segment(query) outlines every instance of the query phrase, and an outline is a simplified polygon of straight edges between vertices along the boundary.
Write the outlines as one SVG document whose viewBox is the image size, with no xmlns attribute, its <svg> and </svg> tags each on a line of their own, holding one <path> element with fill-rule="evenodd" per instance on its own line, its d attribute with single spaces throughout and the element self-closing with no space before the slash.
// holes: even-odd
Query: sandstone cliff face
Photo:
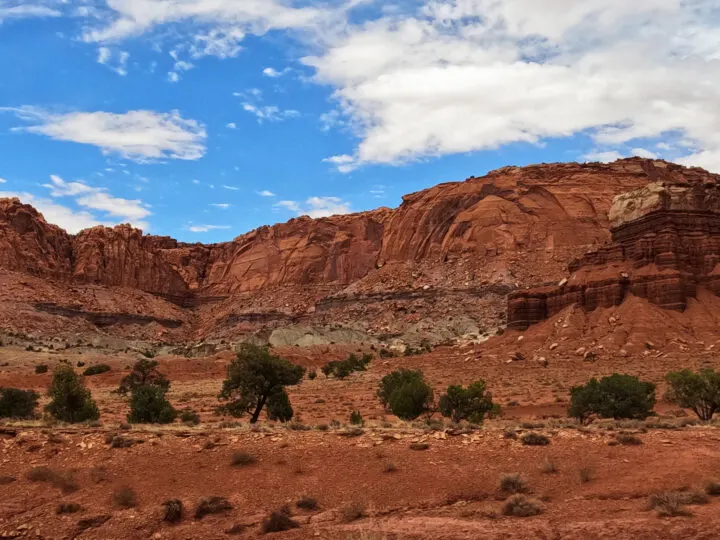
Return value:
<svg viewBox="0 0 720 540">
<path fill-rule="evenodd" d="M 664 308 L 683 311 L 689 299 L 696 297 L 699 286 L 720 294 L 720 177 L 693 170 L 681 177 L 670 175 L 645 187 L 617 196 L 610 211 L 612 241 L 600 249 L 588 253 L 569 264 L 571 276 L 556 287 L 543 287 L 515 292 L 508 298 L 508 323 L 510 327 L 521 329 L 555 314 L 569 305 L 576 304 L 589 311 L 599 307 L 619 306 L 629 294 L 645 299 Z"/>
</svg>

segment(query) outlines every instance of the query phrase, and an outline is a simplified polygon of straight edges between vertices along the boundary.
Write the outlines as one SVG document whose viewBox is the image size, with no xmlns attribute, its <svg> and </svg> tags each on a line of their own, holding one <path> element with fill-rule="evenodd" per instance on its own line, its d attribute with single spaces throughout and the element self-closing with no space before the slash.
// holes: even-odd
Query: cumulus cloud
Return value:
<svg viewBox="0 0 720 540">
<path fill-rule="evenodd" d="M 0 111 L 13 112 L 21 119 L 34 125 L 26 127 L 15 128 L 15 130 L 44 135 L 57 140 L 68 141 L 96 146 L 106 154 L 117 154 L 124 158 L 139 162 L 165 158 L 185 160 L 198 160 L 205 154 L 206 131 L 203 125 L 196 121 L 182 118 L 179 112 L 161 113 L 145 110 L 130 111 L 123 114 L 117 114 L 105 112 L 77 112 L 62 114 L 51 113 L 42 109 L 33 107 L 0 108 Z"/>
<path fill-rule="evenodd" d="M 231 122 L 225 125 L 229 129 L 233 130 L 237 128 L 237 125 L 233 122 Z"/>
<path fill-rule="evenodd" d="M 7 180 L 1 177 L 0 178 L 0 184 L 8 183 L 7 182 Z"/>
<path fill-rule="evenodd" d="M 48 222 L 59 226 L 71 234 L 75 234 L 84 229 L 100 225 L 110 226 L 112 223 L 99 221 L 94 215 L 87 211 L 83 210 L 77 211 L 62 205 L 50 199 L 39 197 L 27 192 L 16 192 L 0 191 L 0 198 L 11 198 L 15 197 L 19 199 L 24 203 L 29 204 L 36 208 L 45 218 Z"/>
<path fill-rule="evenodd" d="M 309 197 L 304 203 L 288 200 L 279 201 L 275 206 L 289 210 L 300 216 L 306 215 L 312 218 L 317 218 L 343 214 L 347 214 L 351 212 L 350 204 L 337 197 L 317 197 Z"/>
<path fill-rule="evenodd" d="M 257 192 L 259 196 L 266 197 L 274 197 L 277 195 L 276 194 L 269 190 L 262 190 L 258 192 Z"/>
<path fill-rule="evenodd" d="M 585 154 L 582 156 L 586 161 L 591 162 L 596 162 L 607 163 L 615 161 L 623 158 L 624 156 L 617 151 L 597 151 L 597 150 Z"/>
<path fill-rule="evenodd" d="M 32 18 L 40 18 L 59 17 L 63 14 L 58 8 L 60 2 L 43 2 L 40 0 L 33 2 L 26 2 L 19 0 L 0 0 L 0 24 L 5 20 Z"/>
<path fill-rule="evenodd" d="M 215 230 L 219 230 L 228 229 L 232 228 L 230 226 L 222 225 L 189 225 L 188 228 L 189 231 L 195 233 L 200 233 L 209 232 Z"/>
<path fill-rule="evenodd" d="M 279 71 L 271 67 L 268 67 L 263 70 L 263 75 L 270 78 L 277 78 L 281 77 L 290 71 L 289 67 L 284 69 L 280 71 Z"/>
<path fill-rule="evenodd" d="M 334 35 L 320 52 L 303 60 L 316 70 L 316 81 L 333 86 L 339 109 L 361 139 L 354 152 L 332 158 L 336 166 L 346 172 L 366 163 L 399 163 L 422 157 L 496 148 L 509 143 L 540 144 L 546 139 L 588 134 L 602 152 L 626 152 L 649 139 L 673 139 L 689 162 L 720 170 L 720 70 L 720 5 L 709 0 L 556 0 L 550 3 L 531 0 L 429 0 L 410 13 L 400 7 L 376 19 L 349 26 L 341 35 Z"/>
</svg>

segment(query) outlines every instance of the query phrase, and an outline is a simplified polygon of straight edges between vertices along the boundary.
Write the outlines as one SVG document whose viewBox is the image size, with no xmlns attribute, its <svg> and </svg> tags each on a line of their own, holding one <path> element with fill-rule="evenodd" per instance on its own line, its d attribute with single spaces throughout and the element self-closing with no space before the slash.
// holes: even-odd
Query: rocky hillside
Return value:
<svg viewBox="0 0 720 540">
<path fill-rule="evenodd" d="M 73 236 L 46 221 L 36 210 L 16 199 L 0 200 L 0 265 L 4 285 L 2 295 L 37 315 L 19 320 L 10 308 L 0 310 L 0 326 L 11 329 L 44 329 L 50 320 L 47 303 L 55 305 L 53 317 L 69 317 L 67 308 L 82 314 L 102 312 L 106 315 L 103 331 L 126 335 L 169 335 L 172 341 L 207 336 L 228 337 L 286 326 L 340 324 L 371 334 L 423 333 L 424 326 L 447 329 L 450 334 L 488 331 L 503 324 L 505 296 L 510 290 L 527 285 L 554 282 L 566 274 L 569 262 L 610 239 L 608 215 L 614 196 L 663 180 L 679 183 L 713 175 L 661 161 L 633 158 L 609 164 L 556 164 L 502 168 L 483 177 L 439 185 L 404 197 L 401 207 L 320 219 L 300 218 L 270 227 L 263 227 L 225 243 L 210 245 L 180 243 L 170 238 L 147 235 L 128 226 L 91 228 Z M 145 322 L 120 317 L 113 323 L 112 314 L 149 317 Z M 156 327 L 156 321 L 173 319 L 177 324 Z M 89 316 L 77 315 L 86 324 Z"/>
</svg>

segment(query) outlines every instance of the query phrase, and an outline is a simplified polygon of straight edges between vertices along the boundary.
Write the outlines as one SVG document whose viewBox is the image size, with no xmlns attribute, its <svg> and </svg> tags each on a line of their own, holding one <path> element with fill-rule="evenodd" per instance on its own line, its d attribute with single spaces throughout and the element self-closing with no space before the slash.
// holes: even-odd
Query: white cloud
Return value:
<svg viewBox="0 0 720 540">
<path fill-rule="evenodd" d="M 237 125 L 233 122 L 231 122 L 226 125 L 226 126 L 228 129 L 232 129 L 233 130 L 237 128 Z"/>
<path fill-rule="evenodd" d="M 289 200 L 280 201 L 274 205 L 295 212 L 298 216 L 307 215 L 313 218 L 327 217 L 333 215 L 347 214 L 351 212 L 350 204 L 337 197 L 311 197 L 306 200 L 304 204 Z"/>
<path fill-rule="evenodd" d="M 50 190 L 50 196 L 54 198 L 67 197 L 75 197 L 75 203 L 84 208 L 101 212 L 112 218 L 117 218 L 123 222 L 128 222 L 140 228 L 147 228 L 147 223 L 143 220 L 152 214 L 143 202 L 139 200 L 130 200 L 113 196 L 104 188 L 93 187 L 78 181 L 67 182 L 57 175 L 51 175 L 49 184 L 42 185 Z"/>
<path fill-rule="evenodd" d="M 585 154 L 582 156 L 586 161 L 591 162 L 598 162 L 607 163 L 615 161 L 623 158 L 624 156 L 620 153 L 616 151 L 596 151 L 598 150 Z"/>
<path fill-rule="evenodd" d="M 267 190 L 262 190 L 258 192 L 257 192 L 259 196 L 266 197 L 274 197 L 277 195 L 271 191 Z"/>
<path fill-rule="evenodd" d="M 0 184 L 8 183 L 7 182 L 7 180 L 1 177 L 0 178 Z"/>
<path fill-rule="evenodd" d="M 200 181 L 196 179 L 193 179 L 192 182 L 193 184 L 198 185 L 200 184 Z"/>
<path fill-rule="evenodd" d="M 103 46 L 98 48 L 98 53 L 97 62 L 108 67 L 110 69 L 121 76 L 127 76 L 127 64 L 130 54 L 125 51 L 111 49 L 108 47 Z"/>
<path fill-rule="evenodd" d="M 226 203 L 212 203 L 209 205 L 220 209 L 227 209 L 233 205 Z"/>
<path fill-rule="evenodd" d="M 169 82 L 173 83 L 177 83 L 180 79 L 180 75 L 176 72 L 172 71 L 173 72 L 168 72 L 168 76 L 167 78 Z"/>
<path fill-rule="evenodd" d="M 115 153 L 125 158 L 139 162 L 165 158 L 188 160 L 197 160 L 205 154 L 206 131 L 203 125 L 194 120 L 186 120 L 176 111 L 169 113 L 161 113 L 145 110 L 130 111 L 123 114 L 117 114 L 105 112 L 78 112 L 63 114 L 56 114 L 32 107 L 0 108 L 0 112 L 7 111 L 14 112 L 19 118 L 35 125 L 14 129 L 44 135 L 54 139 L 92 145 L 97 147 L 107 154 Z"/>
<path fill-rule="evenodd" d="M 209 231 L 217 230 L 230 229 L 230 226 L 222 225 L 192 225 L 187 227 L 191 232 L 198 233 L 211 232 Z"/>
<path fill-rule="evenodd" d="M 279 71 L 271 67 L 268 67 L 263 70 L 263 75 L 270 78 L 277 78 L 281 77 L 290 71 L 290 69 L 286 68 L 281 71 Z"/>
<path fill-rule="evenodd" d="M 720 170 L 720 64 L 720 5 L 710 0 L 552 0 L 432 0 L 411 13 L 400 9 L 371 21 L 347 26 L 343 33 L 331 35 L 315 56 L 305 58 L 303 63 L 316 69 L 316 82 L 333 85 L 339 109 L 360 139 L 360 144 L 336 163 L 344 172 L 367 163 L 399 163 L 428 156 L 492 149 L 511 143 L 540 144 L 546 139 L 588 134 L 602 152 L 618 152 L 653 139 L 673 139 L 687 161 Z"/>
<path fill-rule="evenodd" d="M 32 3 L 30 2 L 17 2 L 5 0 L 0 0 L 0 24 L 3 20 L 33 18 L 39 18 L 60 17 L 62 14 L 60 10 L 44 5 L 40 1 Z"/>
<path fill-rule="evenodd" d="M 289 118 L 299 117 L 300 113 L 295 110 L 282 110 L 276 106 L 264 106 L 256 105 L 248 102 L 242 103 L 243 110 L 254 115 L 261 124 L 263 120 L 274 121 L 282 121 Z"/>
<path fill-rule="evenodd" d="M 633 148 L 631 151 L 632 155 L 634 156 L 651 159 L 657 159 L 658 155 L 655 153 L 643 148 Z"/>
<path fill-rule="evenodd" d="M 23 203 L 32 205 L 43 215 L 48 222 L 59 226 L 71 234 L 75 234 L 84 229 L 100 225 L 110 226 L 113 224 L 99 221 L 96 217 L 89 212 L 83 210 L 77 211 L 71 209 L 47 198 L 37 197 L 35 195 L 25 192 L 6 192 L 0 191 L 0 198 L 7 198 L 18 197 Z"/>
<path fill-rule="evenodd" d="M 237 186 L 226 185 L 222 185 L 223 188 L 227 190 L 236 191 L 237 191 L 241 188 L 235 187 Z"/>
</svg>

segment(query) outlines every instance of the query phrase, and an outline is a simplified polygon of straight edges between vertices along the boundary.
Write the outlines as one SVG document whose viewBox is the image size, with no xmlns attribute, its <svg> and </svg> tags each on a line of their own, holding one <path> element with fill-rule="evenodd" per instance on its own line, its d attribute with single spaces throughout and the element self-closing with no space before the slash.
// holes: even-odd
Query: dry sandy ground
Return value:
<svg viewBox="0 0 720 540">
<path fill-rule="evenodd" d="M 257 429 L 215 415 L 216 398 L 231 352 L 205 358 L 160 357 L 161 367 L 173 382 L 170 399 L 177 408 L 191 407 L 201 413 L 201 425 L 120 429 L 128 406 L 112 391 L 136 357 L 90 350 L 36 353 L 10 347 L 0 347 L 0 386 L 46 389 L 51 375 L 34 375 L 33 365 L 63 360 L 111 364 L 112 372 L 86 379 L 103 413 L 99 427 L 48 426 L 40 422 L 0 426 L 0 475 L 14 479 L 0 484 L 0 538 L 240 538 L 261 535 L 261 522 L 269 512 L 288 504 L 301 528 L 274 536 L 284 538 L 362 539 L 581 538 L 720 538 L 720 497 L 689 508 L 692 517 L 661 518 L 647 508 L 648 495 L 668 490 L 701 489 L 711 478 L 720 481 L 720 428 L 690 424 L 678 429 L 658 429 L 691 423 L 669 404 L 658 403 L 662 418 L 623 426 L 640 436 L 641 446 L 613 445 L 619 426 L 603 421 L 588 429 L 577 429 L 564 419 L 569 388 L 592 377 L 621 371 L 660 383 L 668 370 L 705 365 L 720 367 L 713 350 L 679 351 L 650 358 L 641 354 L 623 358 L 613 354 L 590 363 L 569 352 L 554 354 L 546 367 L 530 359 L 538 345 L 530 333 L 518 343 L 516 333 L 483 345 L 441 348 L 423 356 L 373 360 L 369 370 L 340 381 L 325 378 L 318 369 L 325 361 L 344 357 L 348 349 L 288 349 L 282 354 L 318 372 L 318 377 L 291 389 L 290 396 L 303 430 L 264 422 Z M 383 411 L 374 394 L 381 376 L 398 367 L 421 368 L 437 391 L 452 383 L 468 383 L 482 376 L 504 409 L 504 417 L 487 422 L 482 429 L 462 431 L 448 425 L 433 430 L 421 423 L 405 424 Z M 542 502 L 543 513 L 527 519 L 501 515 L 506 495 L 498 489 L 501 474 L 518 472 L 525 478 L 531 496 Z M 74 477 L 77 489 L 67 493 L 50 483 L 29 481 L 27 472 L 40 465 Z M 227 497 L 233 509 L 196 520 L 193 514 L 200 498 L 211 496 Z M 508 428 L 533 429 L 550 437 L 549 446 L 526 446 L 504 434 Z M 174 497 L 183 501 L 187 516 L 176 526 L 161 521 L 161 503 Z M 352 410 L 359 410 L 367 422 L 362 434 L 348 438 L 348 426 L 317 428 L 335 419 L 345 425 Z M 137 494 L 137 506 L 122 510 L 113 501 L 113 493 L 126 486 Z M 232 453 L 239 451 L 250 453 L 257 461 L 245 467 L 232 466 Z M 317 499 L 319 508 L 310 512 L 293 506 L 303 494 Z M 114 434 L 136 442 L 130 448 L 112 448 L 108 442 Z M 83 510 L 72 514 L 55 514 L 59 503 L 78 503 Z M 515 348 L 523 351 L 528 361 L 505 363 Z M 364 510 L 360 519 L 348 521 L 348 509 L 354 505 Z M 542 472 L 548 459 L 557 466 L 557 473 Z M 411 450 L 412 442 L 427 442 L 428 450 Z M 588 472 L 591 480 L 581 483 L 581 469 Z M 98 526 L 83 529 L 93 518 Z"/>
</svg>

